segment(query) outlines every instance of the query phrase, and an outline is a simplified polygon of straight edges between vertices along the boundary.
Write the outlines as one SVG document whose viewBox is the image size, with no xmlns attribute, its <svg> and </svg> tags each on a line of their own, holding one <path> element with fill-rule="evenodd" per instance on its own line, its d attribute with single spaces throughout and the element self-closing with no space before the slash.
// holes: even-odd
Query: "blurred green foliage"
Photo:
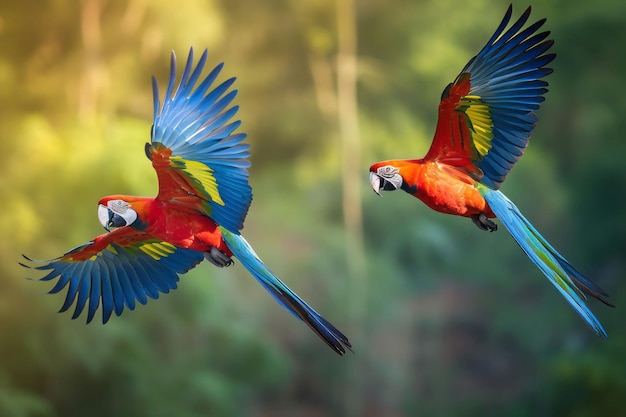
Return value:
<svg viewBox="0 0 626 417">
<path fill-rule="evenodd" d="M 334 80 L 337 43 L 334 1 L 119 0 L 48 0 L 37 2 L 0 1 L 0 188 L 3 204 L 0 220 L 0 416 L 349 416 L 573 416 L 620 415 L 626 384 L 626 334 L 618 312 L 590 301 L 609 334 L 608 341 L 597 339 L 526 258 L 505 231 L 486 235 L 467 220 L 435 214 L 416 200 L 397 194 L 362 196 L 367 274 L 360 277 L 367 314 L 349 319 L 348 306 L 354 293 L 349 283 L 341 205 L 340 164 Z M 94 202 L 108 193 L 155 195 L 156 179 L 142 149 L 148 137 L 152 112 L 151 74 L 165 81 L 171 49 L 183 60 L 190 46 L 210 49 L 210 63 L 226 62 L 225 76 L 237 75 L 239 113 L 253 149 L 251 179 L 255 197 L 244 232 L 262 258 L 297 292 L 356 342 L 354 354 L 341 359 L 324 346 L 307 328 L 287 314 L 238 266 L 221 271 L 204 263 L 181 279 L 180 289 L 102 326 L 54 314 L 64 297 L 44 295 L 47 285 L 23 279 L 38 277 L 16 265 L 21 253 L 48 259 L 99 234 Z M 556 247 L 611 294 L 618 307 L 626 303 L 624 283 L 626 236 L 625 164 L 626 56 L 620 51 L 626 42 L 626 3 L 614 0 L 600 2 L 553 0 L 534 5 L 533 18 L 547 17 L 557 53 L 550 89 L 529 149 L 502 188 Z M 367 186 L 367 167 L 376 160 L 422 156 L 430 144 L 440 92 L 490 36 L 506 10 L 507 2 L 482 0 L 462 3 L 454 1 L 357 1 L 359 120 L 363 147 L 361 187 Z M 527 6 L 515 1 L 515 16 Z"/>
</svg>

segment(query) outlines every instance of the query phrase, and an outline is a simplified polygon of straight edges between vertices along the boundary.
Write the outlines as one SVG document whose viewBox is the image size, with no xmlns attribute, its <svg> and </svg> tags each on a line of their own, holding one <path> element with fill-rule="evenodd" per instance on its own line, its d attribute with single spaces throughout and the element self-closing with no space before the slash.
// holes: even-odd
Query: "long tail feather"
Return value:
<svg viewBox="0 0 626 417">
<path fill-rule="evenodd" d="M 544 274 L 577 312 L 591 327 L 597 334 L 607 338 L 606 332 L 598 320 L 585 303 L 585 293 L 598 299 L 607 305 L 612 306 L 607 300 L 608 294 L 578 271 L 559 253 L 545 239 L 521 213 L 517 207 L 502 193 L 480 185 L 479 189 L 494 213 L 512 235 L 518 244 L 531 260 Z"/>
<path fill-rule="evenodd" d="M 274 275 L 260 259 L 248 243 L 241 235 L 232 233 L 220 226 L 223 238 L 234 255 L 258 281 L 278 302 L 295 316 L 303 321 L 338 354 L 343 355 L 347 349 L 351 350 L 351 345 L 346 336 L 316 312 Z"/>
</svg>

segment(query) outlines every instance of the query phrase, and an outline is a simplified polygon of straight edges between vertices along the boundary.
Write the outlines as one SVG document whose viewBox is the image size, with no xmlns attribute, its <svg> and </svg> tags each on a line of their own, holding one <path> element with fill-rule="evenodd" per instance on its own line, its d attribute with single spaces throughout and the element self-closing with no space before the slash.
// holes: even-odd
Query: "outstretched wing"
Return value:
<svg viewBox="0 0 626 417">
<path fill-rule="evenodd" d="M 181 80 L 175 90 L 176 70 L 176 58 L 172 52 L 170 76 L 162 107 L 160 102 L 157 82 L 153 77 L 154 117 L 151 136 L 151 143 L 146 145 L 146 155 L 150 158 L 157 173 L 159 184 L 158 199 L 181 209 L 205 214 L 230 231 L 237 232 L 241 229 L 252 198 L 251 188 L 248 183 L 249 145 L 241 142 L 247 137 L 242 133 L 232 133 L 241 125 L 240 121 L 230 121 L 236 114 L 238 106 L 227 108 L 236 95 L 238 90 L 229 90 L 235 79 L 230 78 L 211 90 L 212 85 L 222 68 L 223 64 L 218 65 L 196 86 L 207 59 L 207 49 L 202 55 L 197 65 L 193 70 L 193 49 L 191 49 Z"/>
<path fill-rule="evenodd" d="M 546 20 L 542 19 L 523 29 L 531 12 L 530 6 L 508 30 L 504 32 L 511 18 L 512 10 L 510 5 L 506 15 L 491 38 L 477 56 L 471 59 L 454 82 L 447 86 L 443 93 L 439 108 L 439 118 L 434 140 L 425 158 L 446 163 L 459 169 L 491 188 L 498 189 L 513 166 L 522 155 L 528 144 L 529 138 L 537 120 L 534 111 L 538 110 L 547 90 L 548 83 L 542 79 L 553 71 L 546 66 L 556 55 L 546 53 L 553 44 L 553 40 L 545 40 L 550 32 L 537 33 Z"/>
<path fill-rule="evenodd" d="M 125 306 L 131 310 L 135 309 L 135 300 L 142 304 L 147 303 L 147 297 L 158 299 L 159 292 L 166 293 L 177 287 L 178 275 L 186 272 L 202 261 L 203 255 L 197 251 L 177 247 L 131 227 L 123 227 L 106 234 L 101 235 L 89 242 L 73 249 L 58 258 L 45 261 L 33 260 L 24 256 L 30 265 L 22 264 L 27 267 L 50 272 L 39 280 L 46 281 L 56 280 L 55 286 L 48 293 L 57 293 L 67 287 L 67 295 L 60 312 L 67 311 L 76 299 L 76 304 L 72 318 L 78 317 L 87 305 L 87 324 L 91 321 L 101 303 L 103 323 L 107 323 L 113 311 L 118 317 L 123 311 Z"/>
</svg>

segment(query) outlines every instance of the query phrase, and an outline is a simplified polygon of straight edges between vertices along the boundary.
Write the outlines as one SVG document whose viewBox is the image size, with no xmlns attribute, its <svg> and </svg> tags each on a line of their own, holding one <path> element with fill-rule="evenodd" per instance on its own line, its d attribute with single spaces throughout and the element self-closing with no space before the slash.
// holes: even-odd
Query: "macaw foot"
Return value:
<svg viewBox="0 0 626 417">
<path fill-rule="evenodd" d="M 472 220 L 481 230 L 493 232 L 497 230 L 497 224 L 490 220 L 485 213 L 481 213 L 479 214 L 471 217 Z"/>
<path fill-rule="evenodd" d="M 222 252 L 215 247 L 211 247 L 210 251 L 204 253 L 204 257 L 210 262 L 214 265 L 218 267 L 227 267 L 233 264 L 234 262 L 232 259 Z"/>
</svg>

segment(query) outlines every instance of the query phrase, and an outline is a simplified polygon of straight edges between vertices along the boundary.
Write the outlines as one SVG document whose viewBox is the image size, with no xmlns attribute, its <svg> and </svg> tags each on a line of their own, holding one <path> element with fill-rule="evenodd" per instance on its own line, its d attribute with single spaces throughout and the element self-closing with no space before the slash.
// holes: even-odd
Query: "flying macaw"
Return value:
<svg viewBox="0 0 626 417">
<path fill-rule="evenodd" d="M 513 13 L 510 5 L 503 20 L 485 46 L 463 69 L 456 79 L 444 89 L 439 106 L 436 130 L 430 149 L 423 159 L 392 160 L 375 163 L 370 168 L 370 183 L 376 193 L 400 189 L 423 201 L 429 208 L 443 213 L 468 217 L 482 230 L 495 231 L 498 226 L 490 219 L 498 218 L 503 224 L 526 254 L 597 334 L 606 337 L 606 332 L 585 303 L 585 293 L 611 306 L 604 291 L 577 270 L 560 254 L 547 241 L 499 189 L 511 169 L 524 152 L 537 119 L 534 111 L 538 110 L 549 85 L 542 79 L 553 71 L 546 66 L 556 57 L 554 53 L 547 53 L 554 42 L 546 39 L 550 32 L 537 32 L 547 19 L 542 19 L 524 28 L 531 11 L 530 7 L 506 30 Z"/>
<path fill-rule="evenodd" d="M 50 272 L 40 280 L 56 282 L 50 293 L 56 293 L 67 288 L 67 296 L 60 311 L 65 311 L 77 300 L 72 318 L 78 317 L 86 306 L 88 324 L 101 304 L 103 324 L 107 322 L 113 312 L 119 316 L 126 307 L 133 311 L 136 301 L 142 304 L 176 288 L 179 277 L 205 259 L 220 268 L 233 264 L 231 257 L 236 257 L 271 295 L 292 314 L 302 320 L 339 355 L 352 347 L 347 338 L 293 292 L 271 272 L 240 233 L 252 198 L 251 188 L 248 183 L 249 145 L 242 142 L 247 135 L 233 132 L 242 124 L 238 120 L 230 122 L 238 110 L 238 105 L 227 108 L 238 92 L 230 89 L 236 78 L 230 78 L 211 90 L 212 85 L 224 65 L 218 65 L 196 86 L 207 60 L 206 49 L 194 69 L 192 48 L 181 79 L 175 89 L 176 59 L 172 52 L 170 77 L 162 106 L 156 79 L 152 78 L 154 109 L 151 142 L 146 144 L 145 151 L 157 174 L 159 190 L 155 198 L 115 195 L 102 198 L 98 203 L 98 219 L 107 232 L 55 259 L 44 261 L 35 261 L 25 256 L 33 268 Z"/>
</svg>

